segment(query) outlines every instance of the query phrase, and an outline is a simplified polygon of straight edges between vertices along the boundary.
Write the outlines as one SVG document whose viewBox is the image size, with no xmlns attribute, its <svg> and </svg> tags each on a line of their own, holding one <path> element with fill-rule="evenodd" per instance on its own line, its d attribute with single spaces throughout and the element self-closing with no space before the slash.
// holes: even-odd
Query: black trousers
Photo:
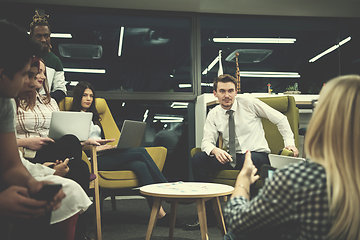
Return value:
<svg viewBox="0 0 360 240">
<path fill-rule="evenodd" d="M 89 188 L 90 173 L 87 163 L 81 160 L 82 154 L 82 147 L 77 137 L 73 135 L 65 135 L 54 143 L 48 143 L 48 145 L 44 145 L 41 149 L 37 151 L 36 155 L 33 159 L 29 159 L 30 162 L 43 164 L 45 162 L 54 162 L 57 160 L 64 160 L 65 158 L 69 158 L 74 157 L 74 159 L 69 161 L 68 165 L 69 167 L 69 172 L 65 176 L 65 177 L 73 180 L 79 184 L 83 188 L 85 192 L 88 192 Z"/>
<path fill-rule="evenodd" d="M 223 164 L 218 161 L 215 156 L 209 156 L 204 152 L 201 152 L 194 154 L 191 160 L 193 173 L 194 181 L 199 182 L 210 182 L 209 173 L 216 173 L 222 170 L 241 170 L 245 159 L 245 154 L 236 154 L 236 158 L 237 162 L 235 168 L 232 168 L 229 163 Z M 266 164 L 270 165 L 269 159 L 268 157 L 268 153 L 260 152 L 251 152 L 251 157 L 254 164 L 259 171 L 262 165 Z M 206 205 L 207 216 L 208 220 L 215 219 L 214 211 L 213 213 L 211 201 L 208 201 L 204 204 Z M 251 185 L 250 190 L 250 195 L 254 195 L 254 189 Z"/>
<path fill-rule="evenodd" d="M 241 170 L 245 159 L 245 154 L 236 154 L 237 164 L 233 169 L 229 163 L 223 164 L 218 161 L 215 156 L 208 156 L 205 152 L 201 152 L 195 154 L 191 160 L 193 173 L 195 181 L 200 182 L 209 182 L 209 173 L 214 173 L 218 172 L 222 170 Z M 266 164 L 270 165 L 269 159 L 268 157 L 268 153 L 260 152 L 251 152 L 251 157 L 254 164 L 259 171 L 262 165 Z"/>
</svg>

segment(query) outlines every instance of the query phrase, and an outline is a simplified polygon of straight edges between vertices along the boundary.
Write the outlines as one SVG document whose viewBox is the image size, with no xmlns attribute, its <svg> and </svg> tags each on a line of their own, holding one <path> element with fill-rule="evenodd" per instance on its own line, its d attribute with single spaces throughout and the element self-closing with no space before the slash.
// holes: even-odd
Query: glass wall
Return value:
<svg viewBox="0 0 360 240">
<path fill-rule="evenodd" d="M 52 43 L 52 51 L 62 60 L 69 91 L 79 81 L 87 81 L 93 84 L 98 91 L 103 91 L 120 93 L 147 92 L 193 92 L 193 88 L 181 88 L 184 84 L 192 86 L 190 48 L 191 32 L 191 19 L 190 15 L 160 14 L 115 10 L 111 9 L 85 8 L 76 7 L 25 5 L 21 6 L 8 4 L 7 8 L 2 6 L 1 17 L 15 22 L 28 29 L 36 8 L 43 13 L 48 14 L 52 32 L 67 35 L 59 37 L 53 35 L 51 39 Z"/>
<path fill-rule="evenodd" d="M 35 9 L 39 9 L 48 14 L 53 33 L 68 33 L 68 38 L 52 37 L 53 52 L 61 59 L 64 66 L 69 94 L 76 83 L 83 80 L 91 82 L 99 92 L 99 96 L 118 100 L 128 99 L 195 100 L 197 94 L 212 92 L 212 81 L 218 74 L 219 65 L 218 58 L 220 50 L 223 72 L 235 75 L 236 70 L 235 53 L 239 54 L 238 59 L 242 92 L 267 92 L 269 83 L 274 93 L 281 93 L 297 84 L 299 90 L 303 93 L 318 93 L 324 83 L 331 78 L 341 74 L 359 73 L 359 32 L 356 27 L 360 23 L 360 19 L 328 18 L 316 18 L 228 15 L 180 13 L 75 7 L 45 5 L 1 3 L 0 16 L 27 28 L 32 19 Z"/>
<path fill-rule="evenodd" d="M 325 82 L 332 78 L 341 74 L 360 73 L 359 64 L 359 57 L 358 46 L 360 42 L 359 34 L 356 28 L 349 26 L 356 26 L 360 19 L 336 19 L 280 17 L 216 16 L 202 16 L 201 21 L 201 72 L 202 92 L 212 92 L 211 83 L 218 73 L 219 66 L 218 57 L 221 50 L 221 61 L 224 73 L 235 75 L 236 69 L 236 62 L 235 53 L 238 53 L 238 63 L 241 81 L 241 93 L 268 92 L 268 84 L 270 84 L 273 92 L 280 93 L 298 86 L 298 90 L 304 93 L 317 94 Z M 216 64 L 212 66 L 214 59 Z"/>
</svg>

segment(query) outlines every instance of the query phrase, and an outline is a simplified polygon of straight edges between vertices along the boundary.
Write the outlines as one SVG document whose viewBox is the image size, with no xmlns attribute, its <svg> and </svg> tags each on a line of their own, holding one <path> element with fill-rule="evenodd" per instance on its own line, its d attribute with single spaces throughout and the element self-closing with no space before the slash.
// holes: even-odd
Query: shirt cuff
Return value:
<svg viewBox="0 0 360 240">
<path fill-rule="evenodd" d="M 295 146 L 295 142 L 294 139 L 285 139 L 284 143 L 285 147 L 290 146 Z"/>
</svg>

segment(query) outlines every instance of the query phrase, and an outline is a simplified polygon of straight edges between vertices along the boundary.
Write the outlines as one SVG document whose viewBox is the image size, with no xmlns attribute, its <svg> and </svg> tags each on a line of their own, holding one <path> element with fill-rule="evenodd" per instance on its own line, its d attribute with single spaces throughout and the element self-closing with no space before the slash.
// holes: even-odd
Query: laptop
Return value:
<svg viewBox="0 0 360 240">
<path fill-rule="evenodd" d="M 120 137 L 116 148 L 107 149 L 100 151 L 98 151 L 98 156 L 100 156 L 110 154 L 116 152 L 121 152 L 131 148 L 136 148 L 140 147 L 142 141 L 146 126 L 146 123 L 144 122 L 128 120 L 125 120 L 122 127 Z"/>
<path fill-rule="evenodd" d="M 269 154 L 269 160 L 272 167 L 277 168 L 282 168 L 287 165 L 292 163 L 296 163 L 300 161 L 305 161 L 305 159 L 303 158 L 293 157 L 281 155 L 271 154 Z"/>
<path fill-rule="evenodd" d="M 63 136 L 67 134 L 71 134 L 76 136 L 80 141 L 85 141 L 88 139 L 92 118 L 93 113 L 83 112 L 61 111 L 56 111 L 52 113 L 50 125 L 49 133 L 48 137 L 54 140 L 58 140 Z"/>
</svg>

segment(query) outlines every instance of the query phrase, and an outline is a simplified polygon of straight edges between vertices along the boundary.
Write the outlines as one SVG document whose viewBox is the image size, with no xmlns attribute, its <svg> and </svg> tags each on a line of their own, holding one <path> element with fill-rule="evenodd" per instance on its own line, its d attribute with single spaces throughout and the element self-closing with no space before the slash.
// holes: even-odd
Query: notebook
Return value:
<svg viewBox="0 0 360 240">
<path fill-rule="evenodd" d="M 101 156 L 107 154 L 111 154 L 115 152 L 119 152 L 132 148 L 136 148 L 140 147 L 145 130 L 146 126 L 146 123 L 144 122 L 128 120 L 125 120 L 122 127 L 120 137 L 116 148 L 106 149 L 107 150 L 98 151 L 98 156 Z"/>
<path fill-rule="evenodd" d="M 300 161 L 305 161 L 305 159 L 303 158 L 293 157 L 281 155 L 271 154 L 269 154 L 269 160 L 272 167 L 277 168 L 282 168 L 287 165 L 292 163 L 296 163 Z"/>
<path fill-rule="evenodd" d="M 71 134 L 76 136 L 80 141 L 85 141 L 88 139 L 92 118 L 93 113 L 83 112 L 61 111 L 57 111 L 52 113 L 50 125 L 49 133 L 48 137 L 54 140 L 57 140 L 63 136 L 67 134 Z"/>
</svg>

